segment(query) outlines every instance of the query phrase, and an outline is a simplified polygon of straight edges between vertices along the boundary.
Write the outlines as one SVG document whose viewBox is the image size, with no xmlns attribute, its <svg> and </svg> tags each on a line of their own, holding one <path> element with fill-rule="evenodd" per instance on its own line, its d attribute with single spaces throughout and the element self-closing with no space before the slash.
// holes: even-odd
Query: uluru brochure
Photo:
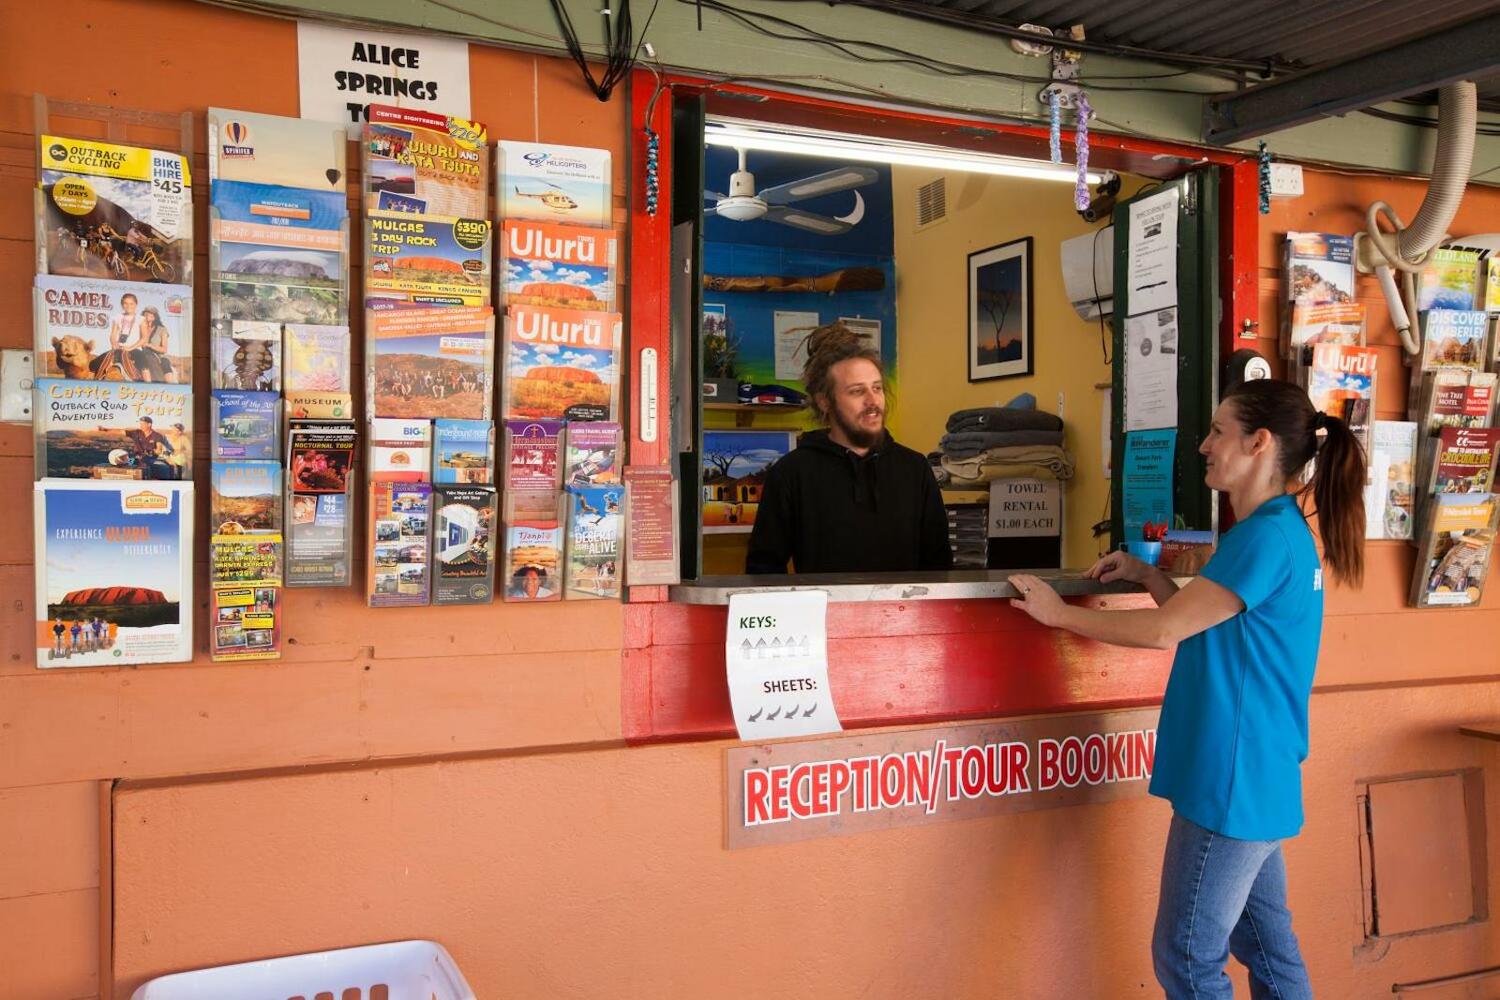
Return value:
<svg viewBox="0 0 1500 1000">
<path fill-rule="evenodd" d="M 507 220 L 502 227 L 501 249 L 503 274 L 502 287 L 505 305 L 547 306 L 585 311 L 614 312 L 616 299 L 617 231 L 527 220 Z"/>
<path fill-rule="evenodd" d="M 619 314 L 587 312 L 515 304 L 507 309 L 505 380 L 502 404 L 506 418 L 549 418 L 585 421 L 615 421 L 618 409 L 621 320 Z"/>
<path fill-rule="evenodd" d="M 368 300 L 386 300 L 424 305 L 452 305 L 481 306 L 490 304 L 491 242 L 492 223 L 484 219 L 428 216 L 385 211 L 369 211 L 366 220 L 365 290 Z"/>
<path fill-rule="evenodd" d="M 215 318 L 326 325 L 341 325 L 347 313 L 347 265 L 348 231 L 347 205 L 343 191 L 320 191 L 220 180 L 212 184 L 210 240 Z"/>
<path fill-rule="evenodd" d="M 193 655 L 192 592 L 193 487 L 192 483 L 65 481 L 35 483 L 34 518 L 37 559 L 35 641 L 38 667 L 80 667 L 190 661 Z"/>
</svg>

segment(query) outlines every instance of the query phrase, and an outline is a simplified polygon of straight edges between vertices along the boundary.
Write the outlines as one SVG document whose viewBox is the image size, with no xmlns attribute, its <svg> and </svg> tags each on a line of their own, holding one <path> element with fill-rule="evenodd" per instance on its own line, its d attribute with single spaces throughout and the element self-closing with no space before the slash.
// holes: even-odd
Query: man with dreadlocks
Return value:
<svg viewBox="0 0 1500 1000">
<path fill-rule="evenodd" d="M 785 574 L 789 558 L 797 573 L 940 570 L 952 567 L 946 515 L 937 482 L 925 457 L 896 443 L 885 428 L 886 403 L 879 354 L 861 342 L 860 335 L 839 321 L 816 328 L 808 337 L 803 375 L 810 407 L 824 428 L 802 434 L 796 449 L 767 469 L 747 556 L 748 574 Z"/>
</svg>

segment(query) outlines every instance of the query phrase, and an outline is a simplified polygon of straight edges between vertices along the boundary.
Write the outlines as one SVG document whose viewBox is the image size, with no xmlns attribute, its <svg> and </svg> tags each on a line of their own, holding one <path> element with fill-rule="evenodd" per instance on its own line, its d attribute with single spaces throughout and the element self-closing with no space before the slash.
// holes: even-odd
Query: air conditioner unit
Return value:
<svg viewBox="0 0 1500 1000">
<path fill-rule="evenodd" d="M 1061 263 L 1066 293 L 1073 307 L 1081 318 L 1091 321 L 1113 314 L 1113 272 L 1114 250 L 1113 226 L 1105 227 L 1061 242 Z"/>
</svg>

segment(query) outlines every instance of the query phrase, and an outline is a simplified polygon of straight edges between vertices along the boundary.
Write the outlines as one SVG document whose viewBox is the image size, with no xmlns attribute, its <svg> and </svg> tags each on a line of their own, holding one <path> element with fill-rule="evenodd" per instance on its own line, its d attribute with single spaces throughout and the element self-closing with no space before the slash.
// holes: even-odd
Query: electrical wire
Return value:
<svg viewBox="0 0 1500 1000">
<path fill-rule="evenodd" d="M 1415 115 L 1408 115 L 1376 108 L 1362 108 L 1360 113 L 1373 117 L 1412 126 L 1434 129 L 1438 128 L 1438 119 Z M 1476 130 L 1477 134 L 1488 136 L 1500 136 L 1500 121 L 1480 121 Z"/>
<path fill-rule="evenodd" d="M 1105 56 L 1187 66 L 1187 72 L 1218 70 L 1257 73 L 1266 79 L 1278 72 L 1304 68 L 1301 64 L 1273 58 L 1256 60 L 1227 58 L 1150 49 L 1124 44 L 1041 35 L 995 17 L 980 14 L 972 7 L 968 10 L 954 10 L 945 6 L 907 0 L 823 0 L 828 6 L 849 5 L 958 26 L 966 30 L 977 30 L 1039 45 L 1055 45 L 1062 48 Z M 804 0 L 773 0 L 780 3 L 806 2 Z"/>
<path fill-rule="evenodd" d="M 629 0 L 609 0 L 620 8 L 606 7 L 601 13 L 606 19 L 606 57 L 604 73 L 597 81 L 585 54 L 563 0 L 552 0 L 552 6 L 560 27 L 568 52 L 581 71 L 586 84 L 601 102 L 607 101 L 615 88 L 633 68 L 640 45 L 644 43 L 644 31 L 640 43 L 636 41 Z M 656 6 L 655 1 L 650 15 L 654 17 Z"/>
<path fill-rule="evenodd" d="M 676 0 L 681 4 L 697 6 L 716 12 L 766 37 L 809 44 L 829 49 L 853 60 L 875 65 L 907 65 L 946 76 L 1000 79 L 1012 82 L 1043 85 L 1055 82 L 1050 76 L 1019 74 L 981 68 L 945 61 L 879 42 L 841 38 L 823 33 L 782 17 L 735 7 L 720 0 Z M 1149 77 L 1080 77 L 1078 81 L 1093 90 L 1182 94 L 1194 96 L 1211 96 L 1222 91 L 1164 87 L 1115 86 L 1095 82 L 1102 79 L 1115 80 L 1145 79 Z M 856 51 L 853 47 L 885 54 L 881 57 Z M 767 24 L 797 32 L 776 31 Z"/>
</svg>

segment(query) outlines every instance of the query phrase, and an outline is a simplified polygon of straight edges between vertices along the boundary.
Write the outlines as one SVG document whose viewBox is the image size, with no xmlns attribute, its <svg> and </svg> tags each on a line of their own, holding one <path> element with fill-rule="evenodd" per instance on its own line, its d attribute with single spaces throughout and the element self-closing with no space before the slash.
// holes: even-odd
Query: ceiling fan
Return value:
<svg viewBox="0 0 1500 1000">
<path fill-rule="evenodd" d="M 880 176 L 872 167 L 847 165 L 819 174 L 756 191 L 754 175 L 747 169 L 747 149 L 739 148 L 739 170 L 731 175 L 728 195 L 712 191 L 704 191 L 705 200 L 715 202 L 704 210 L 706 215 L 715 214 L 734 221 L 766 220 L 824 235 L 837 235 L 848 231 L 862 219 L 865 209 L 862 197 L 856 190 L 854 208 L 847 216 L 831 217 L 793 207 L 790 203 L 863 186 L 875 182 Z"/>
</svg>

